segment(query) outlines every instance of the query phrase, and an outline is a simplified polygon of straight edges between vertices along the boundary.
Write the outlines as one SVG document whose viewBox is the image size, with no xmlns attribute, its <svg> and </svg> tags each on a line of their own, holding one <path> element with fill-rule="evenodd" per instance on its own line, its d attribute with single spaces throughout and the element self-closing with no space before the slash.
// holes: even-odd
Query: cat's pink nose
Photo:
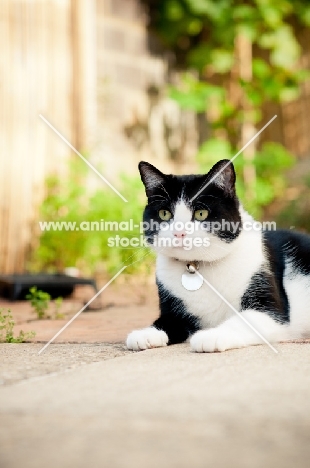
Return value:
<svg viewBox="0 0 310 468">
<path fill-rule="evenodd" d="M 182 238 L 186 236 L 186 232 L 182 231 L 184 232 L 178 232 L 174 233 L 174 236 L 178 238 Z"/>
</svg>

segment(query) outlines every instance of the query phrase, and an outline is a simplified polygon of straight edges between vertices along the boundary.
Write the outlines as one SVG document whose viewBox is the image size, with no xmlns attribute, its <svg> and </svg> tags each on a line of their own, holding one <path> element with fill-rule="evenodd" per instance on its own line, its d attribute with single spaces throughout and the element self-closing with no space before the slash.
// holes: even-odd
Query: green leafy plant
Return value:
<svg viewBox="0 0 310 468">
<path fill-rule="evenodd" d="M 145 195 L 140 178 L 122 175 L 118 188 L 131 202 L 126 204 L 108 188 L 104 187 L 94 190 L 90 190 L 86 183 L 87 170 L 84 164 L 77 161 L 69 167 L 67 176 L 63 177 L 54 176 L 47 178 L 46 195 L 41 207 L 40 221 L 44 222 L 55 221 L 62 223 L 73 223 L 78 229 L 46 230 L 40 232 L 38 245 L 34 246 L 27 267 L 31 271 L 63 272 L 66 267 L 75 266 L 86 275 L 92 275 L 99 268 L 109 274 L 113 274 L 122 266 L 132 264 L 125 272 L 143 272 L 148 269 L 147 264 L 138 260 L 150 252 L 144 247 L 136 248 L 115 243 L 113 247 L 109 246 L 109 238 L 118 236 L 130 239 L 134 237 L 140 238 L 139 225 L 145 203 Z M 101 229 L 101 222 L 122 223 L 121 228 Z M 127 225 L 132 218 L 132 226 Z M 79 229 L 83 226 L 89 229 Z"/>
<path fill-rule="evenodd" d="M 266 107 L 272 103 L 284 103 L 295 100 L 299 96 L 302 83 L 309 78 L 309 71 L 302 69 L 300 59 L 302 50 L 300 38 L 310 23 L 310 3 L 306 0 L 291 2 L 284 0 L 250 0 L 246 2 L 239 0 L 143 0 L 150 13 L 150 26 L 167 49 L 174 54 L 176 64 L 183 73 L 181 79 L 168 87 L 169 95 L 184 109 L 190 109 L 205 120 L 202 127 L 208 129 L 207 135 L 200 135 L 202 145 L 198 155 L 200 167 L 204 170 L 217 160 L 232 157 L 263 124 L 262 117 Z M 256 215 L 260 215 L 267 204 L 280 198 L 286 183 L 285 172 L 296 160 L 282 145 L 265 141 L 259 145 L 257 140 L 236 162 L 238 172 L 239 186 L 246 208 Z M 251 132 L 245 131 L 251 125 Z"/>
<path fill-rule="evenodd" d="M 14 336 L 14 330 L 15 322 L 9 309 L 6 313 L 4 309 L 0 309 L 0 342 L 13 343 L 21 343 L 31 339 L 37 334 L 33 331 L 27 332 L 20 331 L 18 336 Z"/>
<path fill-rule="evenodd" d="M 44 319 L 50 318 L 47 314 L 47 310 L 48 310 L 51 298 L 50 294 L 47 293 L 43 291 L 39 290 L 35 286 L 31 288 L 30 287 L 29 294 L 27 294 L 26 299 L 30 301 L 31 305 L 39 320 Z"/>
<path fill-rule="evenodd" d="M 37 287 L 33 287 L 29 289 L 29 294 L 26 295 L 26 299 L 31 302 L 30 303 L 39 320 L 44 319 L 52 319 L 59 320 L 64 318 L 66 316 L 60 312 L 61 307 L 63 303 L 63 298 L 61 297 L 56 298 L 53 302 L 54 306 L 54 315 L 50 315 L 47 313 L 50 308 L 51 301 L 51 297 L 49 293 L 37 289 Z"/>
</svg>

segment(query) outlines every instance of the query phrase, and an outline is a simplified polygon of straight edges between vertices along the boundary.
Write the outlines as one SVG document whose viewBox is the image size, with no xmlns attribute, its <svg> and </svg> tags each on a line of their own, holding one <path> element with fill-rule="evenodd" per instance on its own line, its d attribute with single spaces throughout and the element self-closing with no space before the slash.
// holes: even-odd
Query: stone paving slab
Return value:
<svg viewBox="0 0 310 468">
<path fill-rule="evenodd" d="M 275 468 L 308 467 L 310 455 L 310 345 L 306 343 L 277 344 L 278 356 L 265 345 L 221 353 L 207 354 L 192 354 L 187 344 L 129 354 L 63 371 L 62 367 L 52 375 L 0 387 L 0 468 L 51 468 L 57 466 L 64 468 L 106 467 L 113 468 L 158 468 L 204 468 L 212 465 L 221 468 Z M 71 348 L 72 357 L 80 352 L 77 348 Z M 29 357 L 34 348 L 29 347 Z M 49 353 L 57 353 L 56 348 Z"/>
<path fill-rule="evenodd" d="M 79 344 L 52 344 L 39 356 L 38 351 L 42 348 L 42 344 L 28 343 L 20 344 L 0 344 L 0 385 L 8 385 L 25 380 L 40 377 L 50 374 L 62 372 L 79 367 L 83 365 L 115 358 L 130 353 L 123 343 L 116 344 L 110 343 L 101 343 L 89 344 L 85 343 Z"/>
</svg>

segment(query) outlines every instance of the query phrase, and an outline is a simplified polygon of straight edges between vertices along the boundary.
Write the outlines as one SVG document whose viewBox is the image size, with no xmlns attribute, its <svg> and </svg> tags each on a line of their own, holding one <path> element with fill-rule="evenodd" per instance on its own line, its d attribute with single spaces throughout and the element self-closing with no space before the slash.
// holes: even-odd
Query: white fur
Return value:
<svg viewBox="0 0 310 468">
<path fill-rule="evenodd" d="M 191 221 L 192 217 L 192 212 L 188 206 L 187 206 L 183 200 L 181 200 L 176 204 L 174 212 L 174 222 L 179 222 L 186 223 Z"/>
<path fill-rule="evenodd" d="M 168 342 L 168 336 L 164 331 L 156 329 L 155 327 L 149 327 L 144 329 L 132 331 L 127 338 L 126 344 L 129 349 L 136 351 L 143 350 L 151 348 L 160 347 L 166 346 Z"/>
<path fill-rule="evenodd" d="M 238 238 L 232 243 L 227 245 L 226 257 L 213 262 L 201 261 L 199 271 L 205 279 L 211 283 L 225 298 L 230 304 L 238 310 L 240 304 L 240 300 L 250 281 L 252 276 L 262 265 L 264 261 L 262 237 L 260 232 L 242 232 Z M 222 300 L 222 299 L 205 284 L 197 291 L 188 291 L 182 286 L 181 279 L 186 267 L 185 262 L 176 260 L 160 253 L 157 258 L 156 274 L 159 281 L 175 296 L 181 299 L 185 304 L 188 312 L 200 318 L 203 327 L 214 327 L 235 314 Z M 212 250 L 212 243 L 210 247 Z"/>
<path fill-rule="evenodd" d="M 286 261 L 284 280 L 284 286 L 289 299 L 290 309 L 290 337 L 291 339 L 295 338 L 310 337 L 310 276 L 296 271 L 289 260 Z"/>
<path fill-rule="evenodd" d="M 194 334 L 190 340 L 191 349 L 196 352 L 207 352 L 224 351 L 229 349 L 245 347 L 251 345 L 264 344 L 263 340 L 239 317 L 235 315 L 217 327 L 206 330 L 201 330 Z M 243 317 L 269 342 L 276 342 L 289 339 L 289 330 L 288 326 L 277 323 L 269 316 L 265 313 L 260 312 L 253 310 L 249 310 L 242 313 Z"/>
</svg>

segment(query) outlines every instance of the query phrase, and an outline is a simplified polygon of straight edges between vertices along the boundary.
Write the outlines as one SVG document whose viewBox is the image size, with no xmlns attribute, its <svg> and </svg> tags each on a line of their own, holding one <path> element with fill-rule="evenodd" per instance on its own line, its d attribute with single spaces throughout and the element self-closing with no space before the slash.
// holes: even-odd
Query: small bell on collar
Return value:
<svg viewBox="0 0 310 468">
<path fill-rule="evenodd" d="M 196 273 L 199 268 L 199 263 L 198 261 L 195 261 L 187 263 L 186 267 L 186 271 L 182 275 L 182 283 L 183 287 L 189 291 L 195 291 L 199 289 L 200 289 L 203 284 L 203 280 L 202 276 Z"/>
</svg>

